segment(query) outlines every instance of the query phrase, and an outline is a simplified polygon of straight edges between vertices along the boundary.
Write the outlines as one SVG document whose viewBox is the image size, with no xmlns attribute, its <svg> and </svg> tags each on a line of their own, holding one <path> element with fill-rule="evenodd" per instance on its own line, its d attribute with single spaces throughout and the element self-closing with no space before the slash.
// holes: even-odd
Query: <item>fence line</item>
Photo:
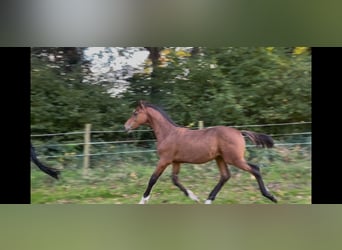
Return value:
<svg viewBox="0 0 342 250">
<path fill-rule="evenodd" d="M 146 142 L 156 142 L 156 139 L 148 139 L 144 140 L 131 140 L 113 141 L 95 142 L 89 142 L 88 144 L 92 145 L 111 144 L 129 143 Z M 43 147 L 63 146 L 78 146 L 86 144 L 83 142 L 76 142 L 74 143 L 65 143 L 53 144 L 35 145 L 36 148 Z M 269 135 L 273 137 L 282 136 L 303 135 L 310 135 L 313 133 L 309 132 L 302 132 L 300 133 L 296 133 L 278 134 L 271 134 Z"/>
<path fill-rule="evenodd" d="M 284 136 L 299 135 L 308 135 L 310 134 L 311 136 L 312 132 L 301 132 L 299 133 L 294 133 L 280 134 L 271 134 L 269 135 L 273 137 L 280 136 Z"/>
<path fill-rule="evenodd" d="M 39 146 L 37 147 L 60 146 L 77 146 L 82 145 L 84 146 L 84 150 L 83 154 L 76 154 L 70 153 L 62 155 L 48 156 L 43 156 L 39 158 L 56 158 L 79 157 L 84 157 L 84 173 L 86 176 L 89 163 L 89 157 L 92 156 L 110 155 L 127 154 L 131 154 L 152 152 L 156 152 L 156 149 L 140 150 L 123 151 L 119 152 L 105 153 L 89 153 L 90 145 L 113 144 L 127 143 L 146 142 L 156 142 L 156 139 L 138 140 L 126 140 L 116 141 L 94 142 L 90 142 L 90 135 L 97 133 L 106 133 L 127 132 L 123 130 L 115 131 L 90 131 L 90 124 L 87 125 L 85 131 L 79 132 L 80 131 L 75 132 L 59 133 L 47 134 L 31 135 L 31 137 L 55 136 L 64 135 L 68 135 L 83 134 L 85 138 L 85 141 L 81 143 L 70 143 L 54 144 Z M 251 125 L 247 125 L 231 126 L 234 127 L 254 127 L 271 126 L 298 125 L 307 124 L 312 122 L 298 122 L 294 123 L 289 123 L 269 124 Z M 300 133 L 274 134 L 270 136 L 281 136 L 304 135 L 311 135 L 311 132 L 302 132 Z M 303 145 L 311 145 L 311 142 L 305 142 L 301 143 L 283 143 L 275 144 L 275 146 L 280 146 Z M 248 144 L 247 143 L 246 147 L 255 147 L 257 146 Z M 154 130 L 135 130 L 138 131 L 147 131 L 151 132 Z"/>
<path fill-rule="evenodd" d="M 270 124 L 265 124 L 257 125 L 259 124 L 251 125 L 242 125 L 230 126 L 233 127 L 256 127 L 271 126 L 276 126 L 291 125 L 306 124 L 311 124 L 311 122 L 293 122 L 291 123 L 286 123 Z"/>
<path fill-rule="evenodd" d="M 127 131 L 125 130 L 117 130 L 115 131 L 92 131 L 90 132 L 95 134 L 96 133 L 127 133 Z M 141 130 L 136 130 L 134 131 L 145 132 L 151 132 L 154 130 L 150 129 L 139 129 Z"/>
<path fill-rule="evenodd" d="M 75 155 L 71 154 L 67 155 L 47 156 L 42 156 L 38 158 L 41 158 L 47 159 L 50 158 L 59 158 L 76 157 L 93 156 L 108 155 L 127 154 L 134 153 L 139 153 L 156 152 L 156 149 L 152 149 L 150 150 L 135 150 L 118 152 L 108 153 L 103 153 L 85 154 L 79 154 Z M 274 144 L 274 146 L 285 146 L 304 145 L 311 145 L 311 142 L 305 142 L 301 143 L 284 143 Z M 254 147 L 258 147 L 255 145 L 246 145 L 246 148 Z"/>
<path fill-rule="evenodd" d="M 106 153 L 102 153 L 86 154 L 88 155 L 83 154 L 67 155 L 49 156 L 42 156 L 38 158 L 46 158 L 44 159 L 51 158 L 57 158 L 76 157 L 91 156 L 108 155 L 126 154 L 133 153 L 141 153 L 152 152 L 156 152 L 155 148 L 150 150 L 138 150 L 126 151 L 120 152 Z"/>
<path fill-rule="evenodd" d="M 61 133 L 47 134 L 43 134 L 31 135 L 31 137 L 38 137 L 53 136 L 65 135 L 76 134 L 84 134 L 84 131 L 80 132 L 71 132 Z"/>
<path fill-rule="evenodd" d="M 64 135 L 79 134 L 83 134 L 86 132 L 82 131 L 76 131 L 74 132 L 59 133 L 47 134 L 41 134 L 31 135 L 31 137 L 37 137 L 54 136 Z M 108 130 L 103 130 L 105 131 L 91 131 L 91 134 L 102 133 L 127 133 L 127 131 L 123 130 L 116 130 L 112 131 Z M 146 130 L 134 130 L 137 132 L 151 132 L 154 130 L 148 129 Z"/>
<path fill-rule="evenodd" d="M 155 139 L 152 139 L 148 140 L 132 140 L 120 141 L 116 141 L 98 142 L 93 142 L 87 143 L 91 145 L 109 144 L 113 144 L 128 143 L 143 142 L 147 142 L 149 141 L 154 142 L 157 140 Z M 51 144 L 47 144 L 35 146 L 35 148 L 38 147 L 42 147 L 59 146 L 75 146 L 84 145 L 85 143 L 83 142 L 81 143 L 69 143 Z"/>
<path fill-rule="evenodd" d="M 294 125 L 310 124 L 313 122 L 294 122 L 290 123 L 286 123 L 270 124 L 261 124 L 247 125 L 243 125 L 229 126 L 232 127 L 236 127 L 234 128 L 243 127 L 252 127 L 275 126 Z M 47 134 L 41 134 L 31 135 L 31 137 L 36 137 L 53 136 L 66 135 L 79 134 L 83 134 L 86 132 L 82 131 L 76 131 L 74 132 L 59 133 Z M 91 131 L 92 134 L 99 133 L 126 133 L 126 131 L 124 130 L 116 130 L 112 131 L 108 130 L 103 130 L 105 131 Z M 154 130 L 148 129 L 146 130 L 134 130 L 137 132 L 151 132 Z M 196 129 L 199 127 L 195 127 L 192 129 Z M 203 127 L 206 128 L 211 128 L 209 127 Z"/>
</svg>

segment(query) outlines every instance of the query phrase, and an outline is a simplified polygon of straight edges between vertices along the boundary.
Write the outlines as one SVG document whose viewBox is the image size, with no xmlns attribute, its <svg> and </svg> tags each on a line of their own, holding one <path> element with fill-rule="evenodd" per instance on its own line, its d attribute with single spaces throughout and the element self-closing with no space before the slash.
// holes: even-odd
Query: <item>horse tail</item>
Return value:
<svg viewBox="0 0 342 250">
<path fill-rule="evenodd" d="M 56 169 L 51 168 L 46 166 L 38 160 L 38 159 L 35 152 L 33 147 L 31 143 L 31 159 L 39 168 L 42 171 L 54 178 L 57 179 L 59 178 L 60 171 Z"/>
<path fill-rule="evenodd" d="M 257 133 L 249 131 L 241 131 L 241 134 L 244 136 L 248 137 L 255 145 L 268 148 L 272 148 L 274 145 L 274 144 L 273 140 L 271 136 L 265 134 Z"/>
</svg>

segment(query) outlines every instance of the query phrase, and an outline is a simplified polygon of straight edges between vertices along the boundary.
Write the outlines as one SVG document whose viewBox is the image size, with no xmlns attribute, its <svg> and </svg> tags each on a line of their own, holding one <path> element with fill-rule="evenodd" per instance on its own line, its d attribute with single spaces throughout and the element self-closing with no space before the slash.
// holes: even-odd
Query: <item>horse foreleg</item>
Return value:
<svg viewBox="0 0 342 250">
<path fill-rule="evenodd" d="M 161 161 L 160 160 L 155 170 L 151 176 L 149 180 L 148 185 L 144 193 L 142 198 L 139 203 L 140 204 L 146 204 L 150 197 L 150 195 L 152 188 L 157 181 L 160 176 L 168 165 L 168 163 L 165 163 Z"/>
<path fill-rule="evenodd" d="M 216 160 L 216 162 L 219 168 L 220 174 L 220 179 L 216 186 L 214 188 L 209 195 L 206 201 L 205 200 L 205 204 L 211 204 L 213 200 L 215 200 L 217 194 L 221 189 L 224 184 L 229 180 L 230 176 L 230 172 L 227 165 L 221 157 L 217 157 Z"/>
<path fill-rule="evenodd" d="M 179 188 L 183 193 L 191 199 L 195 201 L 199 202 L 199 200 L 197 196 L 190 190 L 185 188 L 179 181 L 178 176 L 178 174 L 180 170 L 180 163 L 172 163 L 173 166 L 172 171 L 172 180 L 173 184 Z"/>
</svg>

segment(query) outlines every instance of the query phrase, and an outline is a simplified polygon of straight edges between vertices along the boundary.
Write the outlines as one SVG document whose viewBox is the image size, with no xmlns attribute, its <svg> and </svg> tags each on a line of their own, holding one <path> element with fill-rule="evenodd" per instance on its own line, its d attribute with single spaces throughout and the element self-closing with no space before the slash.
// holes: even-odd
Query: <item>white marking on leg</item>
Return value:
<svg viewBox="0 0 342 250">
<path fill-rule="evenodd" d="M 142 197 L 142 198 L 139 203 L 140 204 L 146 204 L 150 197 L 151 196 L 146 196 L 148 197 Z"/>
<path fill-rule="evenodd" d="M 191 190 L 187 189 L 188 197 L 193 200 L 199 202 L 199 199 Z"/>
<path fill-rule="evenodd" d="M 212 200 L 206 200 L 204 204 L 212 204 Z"/>
</svg>

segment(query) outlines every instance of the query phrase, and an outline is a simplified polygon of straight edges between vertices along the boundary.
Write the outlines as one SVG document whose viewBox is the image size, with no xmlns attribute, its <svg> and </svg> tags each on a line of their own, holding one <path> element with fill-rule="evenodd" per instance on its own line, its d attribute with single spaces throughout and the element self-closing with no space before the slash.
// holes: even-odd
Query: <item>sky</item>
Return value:
<svg viewBox="0 0 342 250">
<path fill-rule="evenodd" d="M 123 56 L 119 56 L 118 51 L 117 51 L 114 46 L 111 51 L 115 59 L 111 63 L 108 67 L 102 67 L 108 62 L 110 54 L 106 53 L 103 53 L 103 55 L 101 59 L 98 55 L 101 51 L 104 51 L 105 47 L 90 47 L 86 50 L 85 51 L 85 55 L 91 59 L 93 64 L 93 66 L 92 70 L 102 72 L 104 73 L 108 71 L 111 66 L 115 72 L 115 70 L 119 70 L 123 67 L 122 66 L 127 64 L 130 65 L 135 68 L 140 68 L 142 64 L 146 59 L 149 53 L 148 51 L 138 51 L 134 52 L 132 57 L 131 58 L 127 58 Z"/>
<path fill-rule="evenodd" d="M 108 49 L 105 53 L 105 47 L 90 47 L 84 51 L 85 56 L 92 62 L 91 70 L 97 82 L 105 80 L 113 83 L 113 87 L 108 91 L 114 96 L 119 94 L 125 90 L 129 84 L 126 80 L 122 78 L 120 71 L 126 67 L 126 73 L 128 73 L 127 77 L 132 76 L 135 72 L 143 70 L 143 64 L 147 58 L 149 53 L 148 51 L 144 50 L 140 51 L 138 47 L 134 47 L 130 48 L 132 55 L 126 57 L 118 54 L 117 46 L 110 48 L 111 53 L 108 52 Z M 127 70 L 127 66 L 130 66 L 129 70 Z M 99 55 L 103 52 L 101 56 Z"/>
</svg>

